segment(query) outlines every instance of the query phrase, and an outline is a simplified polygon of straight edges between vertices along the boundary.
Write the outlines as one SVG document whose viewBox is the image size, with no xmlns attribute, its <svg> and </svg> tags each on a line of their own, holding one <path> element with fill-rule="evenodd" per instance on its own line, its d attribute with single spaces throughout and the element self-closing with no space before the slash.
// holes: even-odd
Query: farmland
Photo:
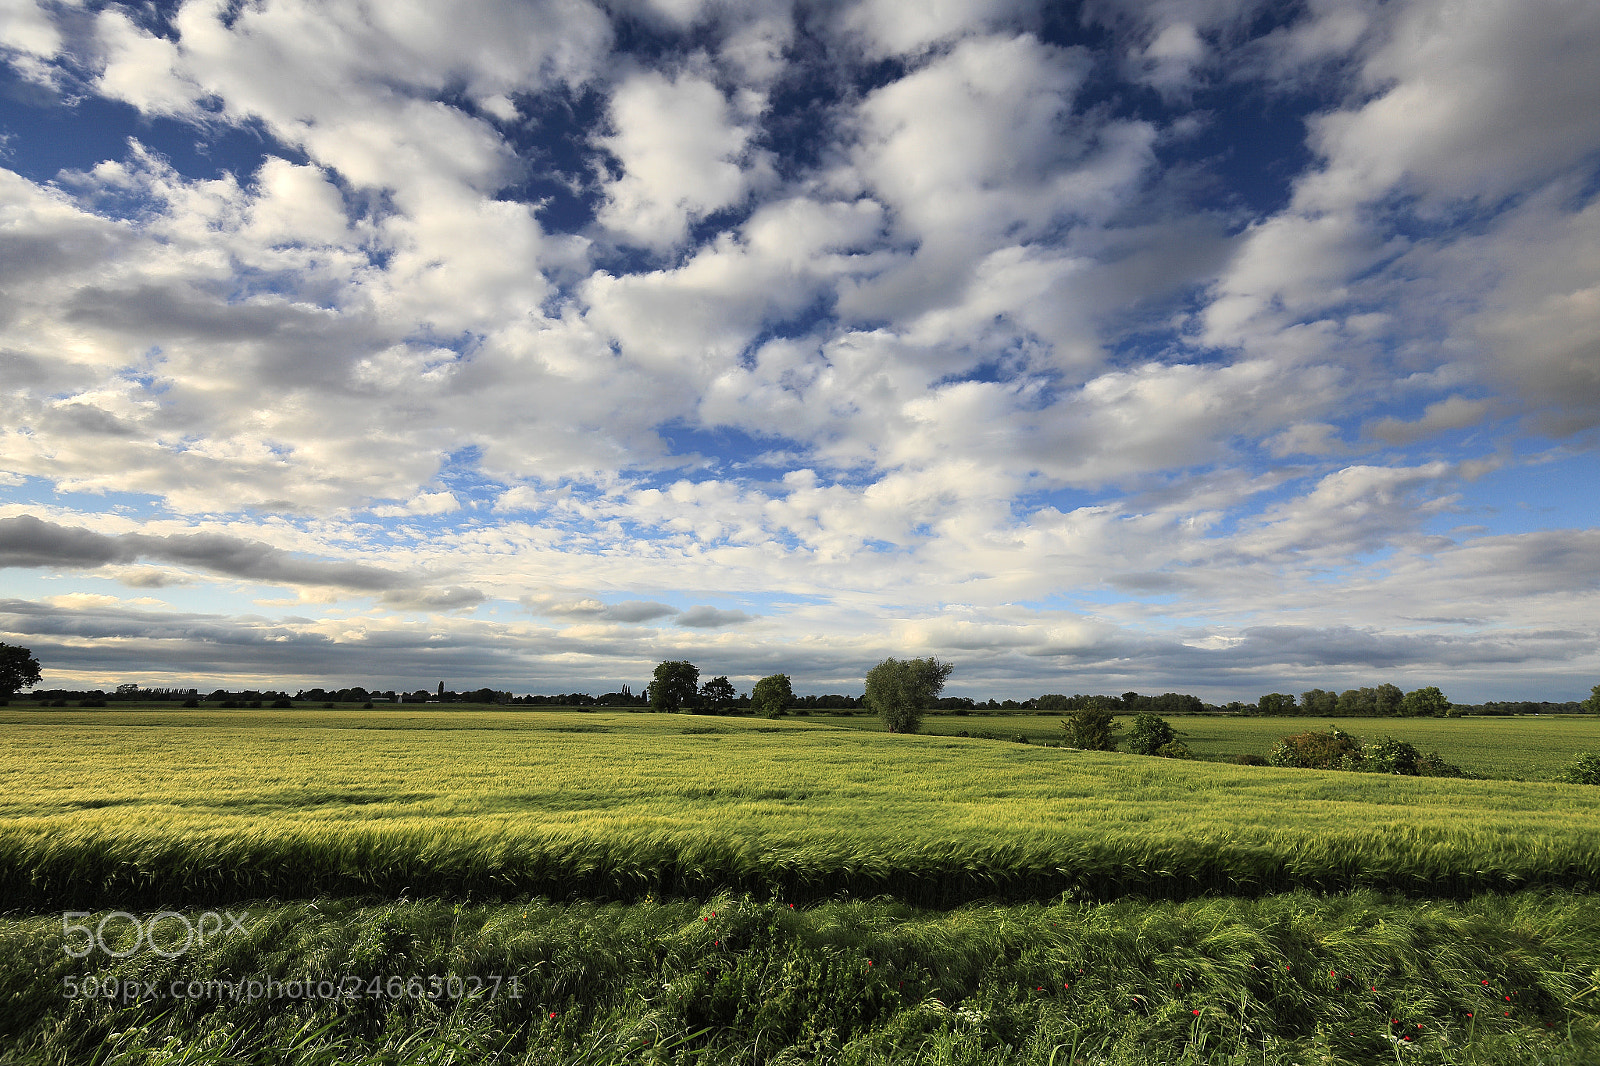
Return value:
<svg viewBox="0 0 1600 1066">
<path fill-rule="evenodd" d="M 123 1061 L 466 1061 L 1033 1062 L 1210 1062 L 1391 1061 L 1405 1035 L 1406 1062 L 1587 1062 L 1600 1042 L 1600 918 L 1591 891 L 1600 880 L 1600 790 L 1540 781 L 1417 779 L 1162 760 L 943 736 L 892 736 L 803 719 L 773 721 L 623 713 L 428 709 L 0 711 L 0 886 L 10 912 L 0 925 L 0 994 L 22 1062 L 74 1062 L 105 1038 Z M 61 990 L 177 980 L 400 978 L 400 982 L 516 975 L 520 998 L 384 996 L 293 1004 L 63 998 Z M 62 910 L 90 911 L 115 936 L 142 915 L 228 908 L 252 914 L 249 930 L 172 958 L 147 952 L 64 954 Z M 985 728 L 976 717 L 931 720 L 936 727 Z M 161 1058 L 169 1036 L 199 1058 Z M 1060 732 L 1052 717 L 1006 719 Z"/>
<path fill-rule="evenodd" d="M 1600 750 L 1600 715 L 1443 718 L 1275 718 L 1197 715 L 1171 716 L 1168 720 L 1198 759 L 1225 760 L 1240 754 L 1266 755 L 1281 736 L 1316 729 L 1327 729 L 1330 722 L 1367 740 L 1386 735 L 1410 742 L 1422 751 L 1436 751 L 1448 761 L 1482 777 L 1553 781 L 1578 752 Z M 1061 713 L 1027 712 L 1012 714 L 933 715 L 924 718 L 922 732 L 935 735 L 984 734 L 1006 738 L 1022 735 L 1032 743 L 1062 741 Z M 872 730 L 882 727 L 869 717 L 829 715 L 810 719 L 842 727 Z M 1124 732 L 1132 718 L 1117 716 Z"/>
</svg>

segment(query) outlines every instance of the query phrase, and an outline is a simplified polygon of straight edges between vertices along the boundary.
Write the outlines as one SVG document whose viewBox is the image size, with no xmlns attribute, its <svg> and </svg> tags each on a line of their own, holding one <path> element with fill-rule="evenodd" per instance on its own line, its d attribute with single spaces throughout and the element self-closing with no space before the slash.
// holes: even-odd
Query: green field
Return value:
<svg viewBox="0 0 1600 1066">
<path fill-rule="evenodd" d="M 1386 735 L 1410 742 L 1422 751 L 1436 751 L 1448 761 L 1482 777 L 1554 781 L 1579 752 L 1600 750 L 1600 716 L 1546 716 L 1437 718 L 1269 718 L 1198 715 L 1167 718 L 1198 759 L 1225 760 L 1244 753 L 1266 756 L 1278 739 L 1288 734 L 1327 728 L 1331 723 L 1368 741 Z M 1061 741 L 1063 714 L 1024 713 L 1016 714 L 930 715 L 923 720 L 923 734 L 955 735 L 963 731 L 1008 739 L 1021 734 L 1033 743 Z M 872 731 L 881 728 L 875 719 L 859 714 L 852 716 L 814 716 L 811 721 Z M 1132 716 L 1116 717 L 1125 734 Z"/>
<path fill-rule="evenodd" d="M 1424 779 L 1166 760 L 935 735 L 896 736 L 798 717 L 774 721 L 635 713 L 395 708 L 369 710 L 0 710 L 0 1048 L 30 1063 L 72 1063 L 104 1045 L 105 1062 L 1040 1062 L 1235 1062 L 1588 1063 L 1600 1052 L 1600 789 L 1536 781 Z M 63 998 L 62 983 L 351 976 L 420 980 L 515 974 L 531 1000 L 396 996 L 292 1004 Z M 113 931 L 170 908 L 192 915 L 226 906 L 256 915 L 250 932 L 177 956 L 66 956 L 62 911 L 91 911 Z M 1055 718 L 932 718 L 935 728 L 1054 727 Z M 1467 739 L 1509 722 L 1427 722 Z M 1575 733 L 1544 732 L 1559 766 Z M 1191 745 L 1205 720 L 1182 720 Z"/>
</svg>

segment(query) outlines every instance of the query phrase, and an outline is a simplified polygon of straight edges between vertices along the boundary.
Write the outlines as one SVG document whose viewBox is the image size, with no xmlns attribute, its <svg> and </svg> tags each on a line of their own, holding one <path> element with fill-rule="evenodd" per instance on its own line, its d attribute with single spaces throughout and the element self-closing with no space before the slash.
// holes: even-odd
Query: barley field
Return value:
<svg viewBox="0 0 1600 1066">
<path fill-rule="evenodd" d="M 1538 781 L 1421 779 L 1165 760 L 937 735 L 895 736 L 802 718 L 773 721 L 598 711 L 404 708 L 305 710 L 6 710 L 0 724 L 0 1062 L 40 1066 L 148 1064 L 798 1064 L 1238 1064 L 1586 1065 L 1600 1060 L 1600 789 Z"/>
</svg>

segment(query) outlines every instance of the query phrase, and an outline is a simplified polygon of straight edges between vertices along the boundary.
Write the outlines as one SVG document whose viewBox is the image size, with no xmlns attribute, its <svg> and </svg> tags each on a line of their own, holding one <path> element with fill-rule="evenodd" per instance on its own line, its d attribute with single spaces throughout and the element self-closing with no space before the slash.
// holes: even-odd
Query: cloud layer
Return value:
<svg viewBox="0 0 1600 1066">
<path fill-rule="evenodd" d="M 1176 688 L 1226 700 L 1297 686 L 1437 682 L 1459 698 L 1581 696 L 1599 678 L 1594 450 L 1600 433 L 1600 90 L 1589 73 L 1600 32 L 1593 3 L 1556 0 L 1535 17 L 1511 2 L 1319 0 L 1290 8 L 1238 0 L 1066 5 L 1000 0 L 937 4 L 479 2 L 467 5 L 188 1 L 170 10 L 15 1 L 0 24 L 0 563 L 7 585 L 0 640 L 34 646 L 51 681 L 378 681 L 413 689 L 438 674 L 519 691 L 638 685 L 661 658 L 686 658 L 742 681 L 786 671 L 802 690 L 852 690 L 883 655 L 937 654 L 958 663 L 951 690 L 986 696 Z"/>
</svg>

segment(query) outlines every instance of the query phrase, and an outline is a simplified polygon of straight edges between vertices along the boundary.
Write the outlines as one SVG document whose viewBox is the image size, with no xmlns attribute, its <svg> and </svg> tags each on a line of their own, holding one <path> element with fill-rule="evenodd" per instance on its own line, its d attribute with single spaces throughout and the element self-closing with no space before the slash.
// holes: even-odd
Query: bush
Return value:
<svg viewBox="0 0 1600 1066">
<path fill-rule="evenodd" d="M 1190 749 L 1182 742 L 1174 739 L 1163 745 L 1153 753 L 1158 757 L 1173 759 L 1190 759 L 1194 757 Z"/>
<path fill-rule="evenodd" d="M 1253 753 L 1243 753 L 1234 757 L 1233 762 L 1240 765 L 1259 766 L 1264 766 L 1269 765 L 1267 760 L 1261 756 Z"/>
<path fill-rule="evenodd" d="M 1361 750 L 1356 769 L 1372 772 L 1405 775 L 1417 775 L 1421 754 L 1411 743 L 1386 736 L 1364 746 Z"/>
<path fill-rule="evenodd" d="M 1458 766 L 1448 763 L 1436 752 L 1429 752 L 1418 758 L 1416 770 L 1417 775 L 1431 777 L 1453 777 L 1462 778 L 1475 776 L 1465 772 Z"/>
<path fill-rule="evenodd" d="M 1346 757 L 1359 755 L 1360 739 L 1333 726 L 1327 731 L 1311 731 L 1282 738 L 1274 747 L 1268 757 L 1270 765 L 1281 767 L 1323 769 L 1340 769 Z"/>
<path fill-rule="evenodd" d="M 271 705 L 272 708 L 279 709 L 289 708 L 292 707 L 291 701 L 287 699 L 276 699 Z"/>
<path fill-rule="evenodd" d="M 1600 785 L 1600 753 L 1586 752 L 1579 754 L 1574 761 L 1563 772 L 1560 779 L 1568 783 L 1594 785 Z"/>
<path fill-rule="evenodd" d="M 200 705 L 199 699 L 192 698 L 184 701 L 182 705 L 183 708 L 192 709 L 198 708 Z"/>
<path fill-rule="evenodd" d="M 1062 721 L 1062 728 L 1067 731 L 1069 745 L 1079 749 L 1097 751 L 1115 751 L 1117 746 L 1116 726 L 1111 712 L 1102 708 L 1090 707 L 1078 711 L 1069 718 Z"/>
<path fill-rule="evenodd" d="M 1150 756 L 1158 755 L 1163 747 L 1174 743 L 1176 739 L 1176 732 L 1166 720 L 1154 714 L 1142 713 L 1135 717 L 1126 739 L 1128 751 L 1136 754 Z"/>
</svg>

